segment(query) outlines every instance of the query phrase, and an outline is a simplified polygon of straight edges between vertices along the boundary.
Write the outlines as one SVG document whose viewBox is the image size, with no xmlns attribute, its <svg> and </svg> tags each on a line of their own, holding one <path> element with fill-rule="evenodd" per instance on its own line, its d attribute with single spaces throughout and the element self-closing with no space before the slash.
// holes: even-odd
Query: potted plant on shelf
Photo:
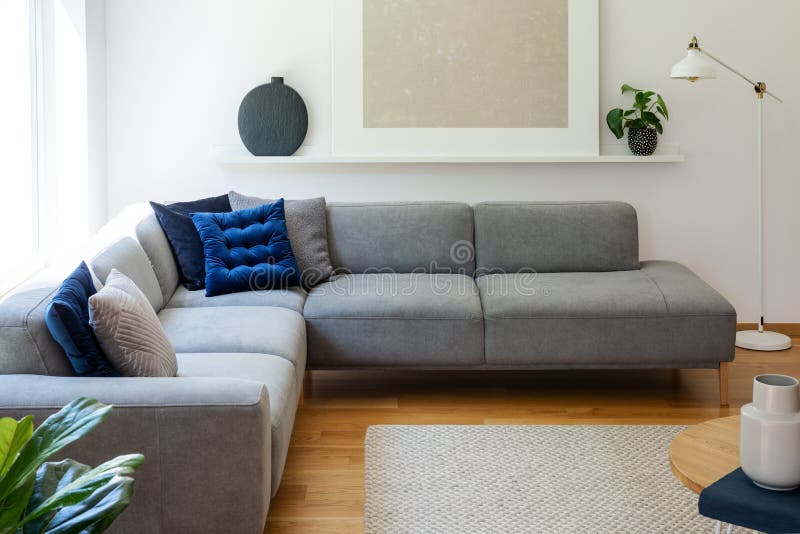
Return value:
<svg viewBox="0 0 800 534">
<path fill-rule="evenodd" d="M 17 421 L 11 418 L 0 418 L 0 534 L 58 533 L 63 534 L 94 534 L 104 532 L 131 502 L 134 481 L 130 475 L 145 459 L 140 453 L 120 456 L 93 468 L 69 459 L 56 462 L 45 462 L 51 456 L 89 432 L 106 417 L 112 408 L 93 399 L 78 398 L 47 419 L 34 432 L 32 415 Z"/>
<path fill-rule="evenodd" d="M 621 94 L 634 93 L 633 107 L 626 110 L 615 108 L 608 112 L 606 119 L 608 126 L 617 139 L 623 138 L 625 128 L 628 128 L 628 145 L 632 153 L 639 156 L 648 156 L 653 154 L 657 146 L 657 135 L 663 133 L 662 119 L 668 121 L 669 115 L 665 102 L 661 96 L 653 91 L 637 89 L 625 83 L 621 88 Z"/>
</svg>

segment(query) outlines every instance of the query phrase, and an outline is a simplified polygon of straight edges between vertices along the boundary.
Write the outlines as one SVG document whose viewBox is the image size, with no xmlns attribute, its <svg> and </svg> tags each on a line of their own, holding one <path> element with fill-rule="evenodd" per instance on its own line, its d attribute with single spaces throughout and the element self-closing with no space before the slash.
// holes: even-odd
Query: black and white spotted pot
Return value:
<svg viewBox="0 0 800 534">
<path fill-rule="evenodd" d="M 633 154 L 639 156 L 649 156 L 653 154 L 657 146 L 657 131 L 652 128 L 628 128 L 628 146 Z"/>
</svg>

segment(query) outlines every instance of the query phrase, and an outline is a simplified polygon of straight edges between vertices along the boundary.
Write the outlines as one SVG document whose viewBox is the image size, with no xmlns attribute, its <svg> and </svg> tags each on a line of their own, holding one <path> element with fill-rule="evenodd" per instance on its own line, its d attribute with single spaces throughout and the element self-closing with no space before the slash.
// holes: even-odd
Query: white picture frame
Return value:
<svg viewBox="0 0 800 534">
<path fill-rule="evenodd" d="M 331 152 L 334 157 L 378 157 L 429 158 L 433 156 L 450 158 L 506 156 L 513 157 L 536 156 L 599 156 L 599 0 L 568 0 L 568 126 L 561 128 L 364 128 L 363 51 L 363 0 L 336 0 L 332 9 L 332 127 Z"/>
</svg>

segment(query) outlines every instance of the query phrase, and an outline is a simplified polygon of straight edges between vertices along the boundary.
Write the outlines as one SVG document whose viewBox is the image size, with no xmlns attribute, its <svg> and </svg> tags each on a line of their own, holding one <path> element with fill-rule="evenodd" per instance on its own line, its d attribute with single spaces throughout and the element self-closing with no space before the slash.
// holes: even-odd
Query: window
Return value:
<svg viewBox="0 0 800 534">
<path fill-rule="evenodd" d="M 39 199 L 37 183 L 38 165 L 37 47 L 36 0 L 1 0 L 0 5 L 0 71 L 2 75 L 0 86 L 0 248 L 3 258 L 0 262 L 0 295 L 10 289 L 39 267 L 38 254 L 38 209 Z"/>
</svg>

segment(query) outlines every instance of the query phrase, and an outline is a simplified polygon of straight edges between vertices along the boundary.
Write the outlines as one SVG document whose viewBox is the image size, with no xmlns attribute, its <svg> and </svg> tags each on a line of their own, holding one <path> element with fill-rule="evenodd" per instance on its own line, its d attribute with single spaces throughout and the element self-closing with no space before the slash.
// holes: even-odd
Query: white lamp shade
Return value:
<svg viewBox="0 0 800 534">
<path fill-rule="evenodd" d="M 671 72 L 671 78 L 686 79 L 693 81 L 699 79 L 716 78 L 716 69 L 713 63 L 708 60 L 698 49 L 691 48 L 687 50 L 687 56 L 673 66 Z"/>
</svg>

